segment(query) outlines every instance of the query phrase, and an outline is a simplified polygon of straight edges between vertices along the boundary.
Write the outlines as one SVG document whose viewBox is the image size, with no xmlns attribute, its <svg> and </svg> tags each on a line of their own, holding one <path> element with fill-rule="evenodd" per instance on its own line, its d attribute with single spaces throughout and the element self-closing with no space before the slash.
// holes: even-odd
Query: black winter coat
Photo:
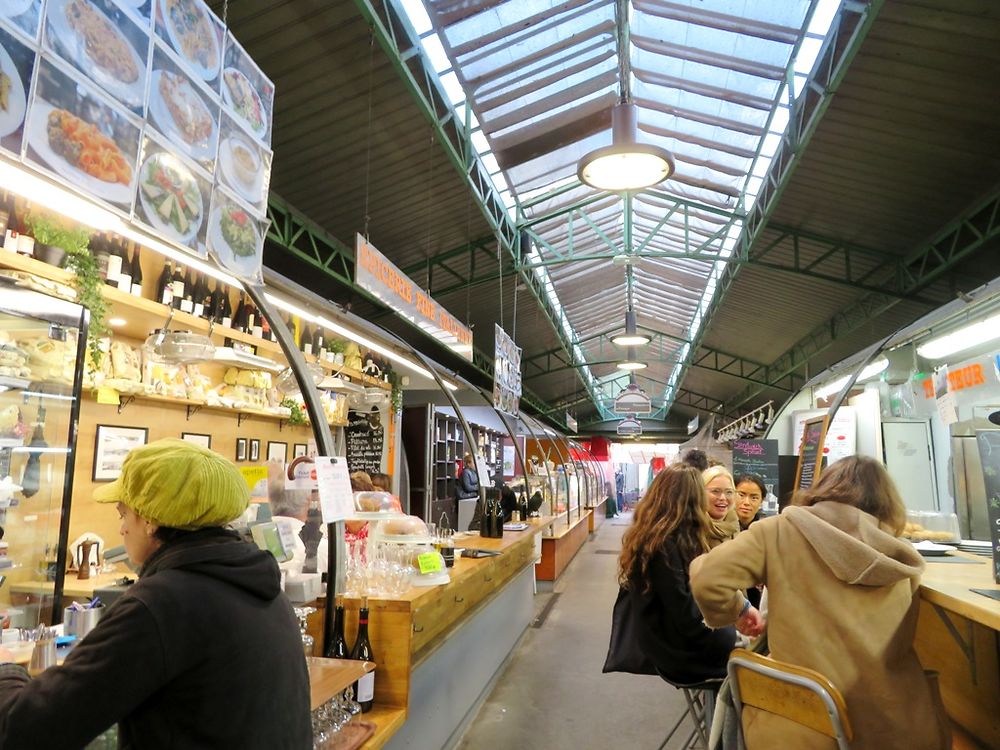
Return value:
<svg viewBox="0 0 1000 750">
<path fill-rule="evenodd" d="M 733 627 L 713 629 L 706 625 L 691 593 L 687 569 L 678 551 L 669 541 L 663 552 L 650 561 L 648 572 L 651 590 L 643 594 L 643 581 L 630 582 L 629 588 L 640 648 L 661 674 L 673 682 L 685 684 L 698 683 L 710 678 L 725 678 L 728 658 L 735 645 L 737 634 Z"/>
<path fill-rule="evenodd" d="M 118 721 L 121 748 L 147 749 L 174 748 L 188 750 L 218 748 L 307 750 L 312 748 L 309 680 L 297 623 L 288 599 L 280 591 L 279 569 L 273 557 L 222 529 L 205 529 L 166 545 L 155 552 L 143 568 L 139 581 L 109 609 L 96 628 L 73 650 L 64 663 L 29 681 L 25 670 L 15 665 L 0 666 L 0 745 L 4 750 L 79 749 Z"/>
</svg>

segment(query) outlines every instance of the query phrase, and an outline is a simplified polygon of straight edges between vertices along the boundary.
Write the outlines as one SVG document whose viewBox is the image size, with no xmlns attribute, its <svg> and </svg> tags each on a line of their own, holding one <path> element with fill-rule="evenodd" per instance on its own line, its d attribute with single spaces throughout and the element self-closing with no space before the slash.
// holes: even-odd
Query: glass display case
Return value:
<svg viewBox="0 0 1000 750">
<path fill-rule="evenodd" d="M 77 420 L 89 314 L 79 305 L 15 285 L 11 280 L 0 277 L 0 528 L 0 609 L 14 627 L 34 627 L 41 623 L 52 624 L 61 620 L 61 603 L 67 567 L 81 565 L 67 546 Z"/>
</svg>

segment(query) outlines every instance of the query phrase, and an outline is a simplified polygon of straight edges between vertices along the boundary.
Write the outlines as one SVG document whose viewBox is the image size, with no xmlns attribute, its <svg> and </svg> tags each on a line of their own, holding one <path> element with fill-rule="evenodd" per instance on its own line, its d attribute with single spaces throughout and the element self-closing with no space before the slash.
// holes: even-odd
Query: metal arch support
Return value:
<svg viewBox="0 0 1000 750">
<path fill-rule="evenodd" d="M 1000 184 L 984 199 L 980 200 L 936 235 L 933 240 L 917 248 L 904 258 L 905 278 L 909 280 L 903 292 L 918 292 L 989 242 L 1000 237 Z M 768 367 L 768 385 L 775 379 L 784 378 L 801 368 L 812 358 L 828 348 L 837 341 L 897 304 L 900 298 L 878 293 L 869 293 L 810 332 Z M 761 393 L 763 389 L 752 385 L 725 404 L 728 410 L 735 410 Z"/>
<path fill-rule="evenodd" d="M 421 52 L 409 56 L 416 59 L 416 64 L 404 54 L 403 47 L 416 48 L 418 36 L 409 21 L 391 1 L 384 4 L 382 11 L 375 7 L 373 0 L 354 0 L 355 6 L 371 28 L 375 38 L 416 104 L 434 128 L 437 143 L 471 190 L 482 213 L 506 250 L 516 262 L 520 253 L 520 234 L 495 186 L 477 156 L 471 141 L 470 123 L 456 122 L 450 102 L 436 73 Z M 562 328 L 572 329 L 563 311 L 556 310 L 550 303 L 535 273 L 520 270 L 520 277 L 535 298 L 567 352 L 572 357 L 572 337 Z M 580 378 L 585 388 L 591 388 L 587 379 L 581 372 Z"/>
</svg>

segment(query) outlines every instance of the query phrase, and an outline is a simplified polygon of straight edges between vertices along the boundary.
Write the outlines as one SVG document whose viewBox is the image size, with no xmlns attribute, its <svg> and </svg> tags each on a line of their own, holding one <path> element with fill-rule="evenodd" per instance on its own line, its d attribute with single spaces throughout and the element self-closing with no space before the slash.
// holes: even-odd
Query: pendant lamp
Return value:
<svg viewBox="0 0 1000 750">
<path fill-rule="evenodd" d="M 612 109 L 612 145 L 594 150 L 584 156 L 578 163 L 578 177 L 581 182 L 598 189 L 618 192 L 640 190 L 664 181 L 673 174 L 675 166 L 671 155 L 663 148 L 637 142 L 637 113 L 635 105 L 628 103 L 619 103 Z"/>
<path fill-rule="evenodd" d="M 634 309 L 630 309 L 626 311 L 625 322 L 625 328 L 624 332 L 613 336 L 611 340 L 616 345 L 629 347 L 642 346 L 648 344 L 651 340 L 649 336 L 637 333 L 636 316 Z"/>
<path fill-rule="evenodd" d="M 646 363 L 638 361 L 633 347 L 627 347 L 627 356 L 624 361 L 617 363 L 616 368 L 627 371 L 637 370 L 646 368 Z"/>
</svg>

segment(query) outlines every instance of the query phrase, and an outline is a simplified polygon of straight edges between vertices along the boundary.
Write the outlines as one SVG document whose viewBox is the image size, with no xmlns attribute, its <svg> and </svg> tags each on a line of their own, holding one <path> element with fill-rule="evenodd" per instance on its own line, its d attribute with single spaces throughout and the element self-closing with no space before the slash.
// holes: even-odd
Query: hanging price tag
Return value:
<svg viewBox="0 0 1000 750">
<path fill-rule="evenodd" d="M 97 403 L 109 405 L 120 405 L 120 397 L 119 392 L 112 388 L 108 387 L 99 387 L 97 391 Z"/>
<path fill-rule="evenodd" d="M 426 574 L 440 571 L 442 569 L 440 553 L 434 552 L 427 552 L 418 555 L 417 560 L 419 568 L 421 574 Z"/>
<path fill-rule="evenodd" d="M 320 499 L 323 521 L 327 524 L 342 520 L 354 514 L 355 509 L 346 458 L 342 457 L 329 457 L 317 456 L 315 460 L 316 475 Z"/>
</svg>

